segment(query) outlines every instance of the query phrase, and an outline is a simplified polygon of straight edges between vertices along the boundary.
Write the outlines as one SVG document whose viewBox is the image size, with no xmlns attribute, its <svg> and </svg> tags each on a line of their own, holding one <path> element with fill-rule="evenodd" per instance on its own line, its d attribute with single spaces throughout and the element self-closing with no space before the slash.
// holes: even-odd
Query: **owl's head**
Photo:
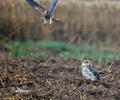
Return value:
<svg viewBox="0 0 120 100">
<path fill-rule="evenodd" d="M 49 11 L 45 11 L 43 14 L 46 19 L 49 19 L 50 17 L 50 12 Z"/>
<path fill-rule="evenodd" d="M 46 10 L 44 13 L 45 15 L 49 14 L 49 11 Z"/>
<path fill-rule="evenodd" d="M 87 60 L 83 60 L 82 65 L 82 67 L 89 68 L 89 66 L 93 66 L 92 65 L 91 61 Z"/>
</svg>

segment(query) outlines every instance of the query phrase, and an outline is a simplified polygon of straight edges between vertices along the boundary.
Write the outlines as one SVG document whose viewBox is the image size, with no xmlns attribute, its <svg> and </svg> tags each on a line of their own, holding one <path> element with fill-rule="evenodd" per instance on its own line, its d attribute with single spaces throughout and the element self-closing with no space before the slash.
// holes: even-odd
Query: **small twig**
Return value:
<svg viewBox="0 0 120 100">
<path fill-rule="evenodd" d="M 25 100 L 17 94 L 16 96 L 21 100 Z"/>
<path fill-rule="evenodd" d="M 5 86 L 3 80 L 0 78 L 1 83 L 4 88 Z"/>
<path fill-rule="evenodd" d="M 113 64 L 112 62 L 108 67 L 108 70 L 110 70 Z"/>
</svg>

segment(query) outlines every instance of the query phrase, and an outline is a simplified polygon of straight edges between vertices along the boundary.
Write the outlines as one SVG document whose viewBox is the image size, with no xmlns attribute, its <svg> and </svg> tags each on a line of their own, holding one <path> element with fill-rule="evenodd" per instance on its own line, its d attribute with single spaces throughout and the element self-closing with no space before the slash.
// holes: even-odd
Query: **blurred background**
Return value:
<svg viewBox="0 0 120 100">
<path fill-rule="evenodd" d="M 1 53 L 4 49 L 5 54 L 7 53 L 14 56 L 19 56 L 23 55 L 26 56 L 29 50 L 31 56 L 37 55 L 36 52 L 41 54 L 37 54 L 39 55 L 53 55 L 63 57 L 76 58 L 81 59 L 90 58 L 102 60 L 107 59 L 109 60 L 112 59 L 116 60 L 120 59 L 120 8 L 120 4 L 119 0 L 59 0 L 55 12 L 55 17 L 56 17 L 63 21 L 59 23 L 55 23 L 51 25 L 43 25 L 43 20 L 41 20 L 42 15 L 31 7 L 26 1 L 27 0 L 0 0 L 0 43 Z M 48 10 L 51 0 L 34 0 L 37 2 L 47 8 Z M 52 53 L 48 53 L 51 52 L 51 48 L 56 50 L 56 52 Z M 95 51 L 97 53 L 94 55 Z M 37 50 L 34 49 L 37 48 Z M 55 49 L 58 48 L 57 50 Z M 3 54 L 2 52 L 1 55 Z"/>
</svg>

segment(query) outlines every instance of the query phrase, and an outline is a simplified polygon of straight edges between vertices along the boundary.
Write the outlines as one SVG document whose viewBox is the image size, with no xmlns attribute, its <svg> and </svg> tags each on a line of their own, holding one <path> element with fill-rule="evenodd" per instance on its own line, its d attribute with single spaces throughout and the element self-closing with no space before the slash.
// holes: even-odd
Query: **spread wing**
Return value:
<svg viewBox="0 0 120 100">
<path fill-rule="evenodd" d="M 26 0 L 29 4 L 30 5 L 37 10 L 42 13 L 45 11 L 44 7 L 43 7 L 33 0 Z"/>
<path fill-rule="evenodd" d="M 50 5 L 49 11 L 52 17 L 53 14 L 58 1 L 59 0 L 52 0 L 51 7 Z"/>
</svg>

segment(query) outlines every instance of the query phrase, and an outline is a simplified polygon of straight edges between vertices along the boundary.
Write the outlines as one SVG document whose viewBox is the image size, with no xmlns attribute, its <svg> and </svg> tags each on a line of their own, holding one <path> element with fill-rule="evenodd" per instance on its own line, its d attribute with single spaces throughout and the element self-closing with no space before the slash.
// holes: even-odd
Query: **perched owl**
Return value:
<svg viewBox="0 0 120 100">
<path fill-rule="evenodd" d="M 102 72 L 97 70 L 91 62 L 92 61 L 86 60 L 85 59 L 82 63 L 82 74 L 84 77 L 93 81 L 97 81 L 101 79 L 100 78 L 99 74 L 102 74 Z"/>
</svg>

